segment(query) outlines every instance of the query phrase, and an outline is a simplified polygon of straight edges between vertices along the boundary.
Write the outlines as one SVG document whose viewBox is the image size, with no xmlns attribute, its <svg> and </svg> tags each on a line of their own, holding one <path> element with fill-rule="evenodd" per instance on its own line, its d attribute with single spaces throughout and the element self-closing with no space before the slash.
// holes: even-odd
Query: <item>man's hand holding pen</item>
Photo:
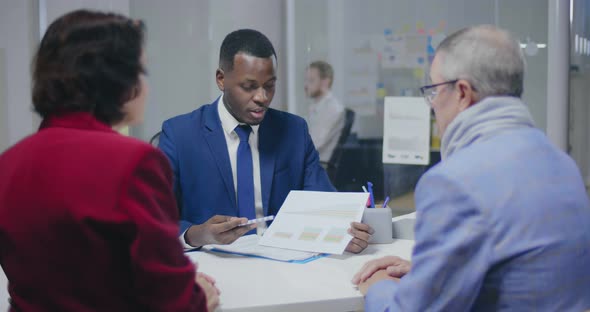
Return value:
<svg viewBox="0 0 590 312">
<path fill-rule="evenodd" d="M 258 224 L 251 224 L 244 226 L 240 226 L 248 222 L 247 218 L 242 218 L 219 215 L 215 215 L 203 224 L 195 225 L 191 226 L 185 233 L 185 240 L 189 245 L 197 247 L 209 244 L 230 244 L 249 231 L 256 228 Z"/>
</svg>

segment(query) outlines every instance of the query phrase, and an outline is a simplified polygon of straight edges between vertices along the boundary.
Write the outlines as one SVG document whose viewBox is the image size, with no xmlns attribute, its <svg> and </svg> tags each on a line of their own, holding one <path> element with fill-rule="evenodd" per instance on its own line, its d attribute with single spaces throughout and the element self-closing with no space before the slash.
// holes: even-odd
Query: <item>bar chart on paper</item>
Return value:
<svg viewBox="0 0 590 312">
<path fill-rule="evenodd" d="M 267 230 L 260 241 L 261 245 L 290 249 L 335 254 L 342 254 L 348 243 L 353 237 L 346 232 L 353 221 L 360 222 L 369 193 L 345 193 L 298 191 L 291 191 L 272 224 Z"/>
</svg>

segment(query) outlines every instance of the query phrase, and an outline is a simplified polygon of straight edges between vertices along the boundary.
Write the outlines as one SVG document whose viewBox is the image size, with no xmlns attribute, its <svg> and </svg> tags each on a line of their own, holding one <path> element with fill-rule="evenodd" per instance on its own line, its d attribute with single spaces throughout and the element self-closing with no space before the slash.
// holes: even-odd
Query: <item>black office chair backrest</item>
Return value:
<svg viewBox="0 0 590 312">
<path fill-rule="evenodd" d="M 338 143 L 338 145 L 343 145 L 347 140 L 350 135 L 352 127 L 354 122 L 355 116 L 355 112 L 352 110 L 346 107 L 345 112 L 345 122 Z"/>
<path fill-rule="evenodd" d="M 159 138 L 161 134 L 161 131 L 159 131 L 153 136 L 152 137 L 149 141 L 150 144 L 155 147 L 158 147 L 159 142 Z"/>
<path fill-rule="evenodd" d="M 328 175 L 332 181 L 336 181 L 335 180 L 342 155 L 343 150 L 343 146 L 349 138 L 354 121 L 355 117 L 355 112 L 347 107 L 345 110 L 345 121 L 337 144 L 331 156 L 330 160 L 327 165 L 327 171 Z"/>
<path fill-rule="evenodd" d="M 177 205 L 177 209 L 178 207 L 179 215 L 182 211 L 182 200 L 179 188 L 175 189 L 175 194 Z M 150 138 L 149 143 L 153 146 L 157 148 L 158 148 L 159 140 L 160 134 L 161 136 L 161 131 L 158 132 Z"/>
</svg>

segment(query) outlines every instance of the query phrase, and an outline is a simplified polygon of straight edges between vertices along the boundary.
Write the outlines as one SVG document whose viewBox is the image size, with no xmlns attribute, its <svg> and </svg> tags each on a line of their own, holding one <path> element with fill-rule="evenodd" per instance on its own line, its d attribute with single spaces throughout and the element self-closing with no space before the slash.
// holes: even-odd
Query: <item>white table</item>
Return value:
<svg viewBox="0 0 590 312">
<path fill-rule="evenodd" d="M 306 264 L 297 264 L 217 253 L 193 252 L 185 254 L 193 261 L 198 263 L 198 270 L 213 276 L 217 281 L 217 285 L 221 292 L 222 311 L 353 311 L 362 310 L 364 303 L 362 295 L 350 282 L 352 277 L 366 261 L 386 255 L 394 255 L 410 260 L 414 240 L 398 239 L 390 244 L 379 244 L 371 245 L 359 255 L 347 254 L 340 256 L 331 256 L 319 259 Z M 413 222 L 416 214 L 409 214 L 393 218 L 394 237 L 413 238 Z M 0 311 L 7 311 L 9 307 L 8 303 L 7 282 L 4 272 L 0 268 Z"/>
<path fill-rule="evenodd" d="M 352 277 L 366 261 L 385 255 L 396 255 L 409 260 L 414 243 L 412 240 L 396 240 L 390 244 L 379 244 L 371 245 L 359 255 L 347 254 L 340 256 L 331 256 L 319 259 L 306 264 L 287 263 L 263 259 L 237 256 L 227 254 L 203 252 L 192 252 L 185 254 L 198 264 L 198 270 L 213 276 L 217 281 L 217 285 L 221 292 L 222 311 L 362 311 L 364 303 L 362 295 L 350 282 Z M 8 303 L 7 282 L 4 273 L 0 268 L 0 311 L 7 311 L 9 307 Z"/>
<path fill-rule="evenodd" d="M 8 300 L 9 297 L 7 287 L 7 279 L 2 269 L 0 267 L 0 311 L 8 311 L 9 307 Z"/>
<path fill-rule="evenodd" d="M 347 254 L 340 256 L 329 256 L 304 264 L 288 263 L 264 259 L 209 252 L 191 252 L 186 254 L 190 259 L 198 264 L 198 270 L 214 277 L 221 292 L 221 311 L 354 311 L 363 310 L 364 300 L 363 296 L 350 282 L 353 276 L 362 266 L 368 260 L 387 255 L 395 255 L 410 260 L 411 252 L 415 241 L 399 239 L 390 244 L 377 244 L 371 245 L 360 254 Z"/>
</svg>

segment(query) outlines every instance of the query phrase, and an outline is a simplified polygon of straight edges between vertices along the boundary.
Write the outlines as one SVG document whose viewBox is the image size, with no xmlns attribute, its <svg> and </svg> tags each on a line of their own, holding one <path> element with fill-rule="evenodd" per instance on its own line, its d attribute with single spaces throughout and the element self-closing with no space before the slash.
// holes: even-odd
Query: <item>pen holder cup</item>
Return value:
<svg viewBox="0 0 590 312">
<path fill-rule="evenodd" d="M 368 243 L 377 244 L 390 243 L 393 241 L 392 214 L 391 209 L 387 207 L 384 208 L 365 208 L 362 220 L 362 223 L 369 224 L 375 231 Z"/>
</svg>

